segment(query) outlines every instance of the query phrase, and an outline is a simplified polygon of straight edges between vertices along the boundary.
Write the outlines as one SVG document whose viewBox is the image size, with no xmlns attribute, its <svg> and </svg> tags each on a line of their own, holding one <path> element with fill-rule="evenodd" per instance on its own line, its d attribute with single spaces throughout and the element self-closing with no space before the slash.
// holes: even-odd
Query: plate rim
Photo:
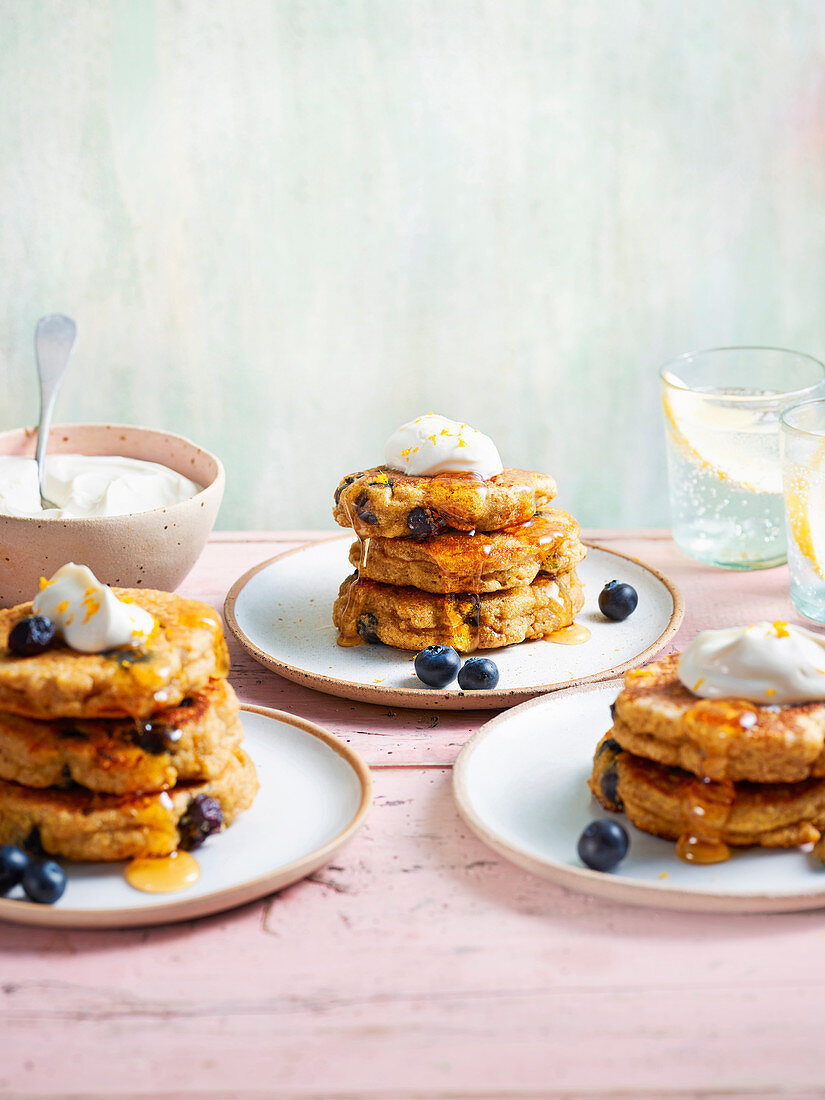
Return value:
<svg viewBox="0 0 825 1100">
<path fill-rule="evenodd" d="M 624 682 L 620 677 L 610 682 L 587 683 L 564 689 L 530 700 L 485 722 L 462 748 L 453 766 L 452 789 L 455 804 L 462 819 L 481 840 L 500 855 L 521 868 L 563 887 L 606 899 L 649 908 L 737 914 L 766 914 L 816 909 L 825 906 L 825 884 L 809 892 L 797 893 L 762 891 L 743 893 L 726 892 L 722 889 L 695 888 L 614 875 L 539 857 L 506 840 L 487 825 L 474 809 L 468 790 L 468 771 L 473 754 L 486 739 L 515 715 L 532 708 L 550 705 L 565 698 L 613 688 L 620 689 Z"/>
<path fill-rule="evenodd" d="M 318 724 L 295 714 L 277 709 L 242 703 L 239 710 L 260 715 L 300 729 L 323 742 L 347 763 L 355 773 L 361 789 L 359 804 L 348 824 L 333 838 L 320 847 L 277 869 L 233 885 L 191 898 L 182 897 L 156 905 L 132 906 L 121 909 L 81 909 L 59 908 L 18 899 L 0 898 L 0 919 L 11 923 L 41 927 L 62 927 L 78 929 L 115 929 L 181 922 L 223 912 L 281 890 L 299 881 L 323 865 L 347 843 L 363 824 L 371 806 L 373 791 L 372 773 L 361 756 L 348 744 Z M 112 867 L 120 867 L 125 861 L 114 861 Z"/>
<path fill-rule="evenodd" d="M 250 568 L 231 585 L 223 605 L 224 619 L 233 636 L 249 656 L 286 679 L 336 697 L 376 704 L 421 709 L 494 709 L 513 706 L 543 695 L 614 678 L 621 673 L 647 661 L 665 647 L 683 623 L 685 605 L 681 590 L 671 578 L 640 558 L 602 546 L 596 541 L 582 540 L 584 546 L 633 563 L 652 575 L 669 593 L 673 602 L 673 608 L 669 621 L 658 637 L 640 653 L 620 664 L 593 674 L 559 682 L 520 688 L 497 688 L 471 692 L 450 691 L 428 688 L 393 688 L 367 684 L 311 672 L 273 657 L 262 650 L 246 635 L 237 620 L 235 610 L 240 594 L 256 575 L 278 561 L 331 542 L 348 539 L 353 536 L 336 534 L 314 540 L 275 555 Z"/>
</svg>

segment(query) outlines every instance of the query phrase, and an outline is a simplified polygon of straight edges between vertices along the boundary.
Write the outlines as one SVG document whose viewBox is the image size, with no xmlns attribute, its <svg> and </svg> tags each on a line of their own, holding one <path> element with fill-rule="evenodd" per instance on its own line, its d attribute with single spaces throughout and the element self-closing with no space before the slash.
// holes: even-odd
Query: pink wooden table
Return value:
<svg viewBox="0 0 825 1100">
<path fill-rule="evenodd" d="M 63 932 L 0 925 L 0 1096 L 417 1098 L 436 1097 L 811 1097 L 825 1094 L 825 914 L 819 911 L 764 917 L 690 915 L 625 906 L 566 891 L 506 863 L 467 832 L 452 803 L 449 766 L 468 737 L 493 713 L 390 710 L 326 697 L 281 679 L 251 661 L 233 644 L 233 683 L 243 701 L 301 713 L 350 741 L 374 769 L 375 802 L 366 826 L 330 867 L 277 895 L 228 913 L 180 925 L 122 932 Z M 665 532 L 588 532 L 590 539 L 649 561 L 682 586 L 688 611 L 676 647 L 701 628 L 777 618 L 794 620 L 784 568 L 753 574 L 730 573 L 692 563 L 676 551 Z M 229 585 L 250 566 L 313 537 L 312 533 L 216 535 L 181 591 L 221 606 Z"/>
</svg>

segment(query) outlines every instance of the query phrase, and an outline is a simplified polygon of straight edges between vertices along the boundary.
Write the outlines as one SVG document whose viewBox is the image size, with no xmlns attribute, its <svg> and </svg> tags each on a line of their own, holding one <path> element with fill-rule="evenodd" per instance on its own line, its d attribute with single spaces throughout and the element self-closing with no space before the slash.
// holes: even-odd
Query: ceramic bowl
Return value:
<svg viewBox="0 0 825 1100">
<path fill-rule="evenodd" d="M 0 513 L 0 606 L 8 607 L 34 598 L 41 576 L 50 576 L 67 561 L 88 565 L 101 581 L 110 585 L 174 590 L 187 575 L 202 551 L 214 524 L 224 491 L 225 473 L 219 458 L 185 438 L 159 429 L 115 424 L 70 424 L 51 427 L 47 453 L 76 453 L 90 455 L 116 455 L 161 463 L 204 486 L 198 494 L 170 506 L 120 516 L 81 518 L 16 517 Z M 35 456 L 36 430 L 16 429 L 0 433 L 0 455 Z"/>
</svg>

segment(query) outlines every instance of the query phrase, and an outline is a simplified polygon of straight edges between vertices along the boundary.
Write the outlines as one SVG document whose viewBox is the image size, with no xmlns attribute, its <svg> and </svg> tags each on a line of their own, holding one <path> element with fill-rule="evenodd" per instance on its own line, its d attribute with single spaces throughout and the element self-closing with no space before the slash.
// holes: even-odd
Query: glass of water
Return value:
<svg viewBox="0 0 825 1100">
<path fill-rule="evenodd" d="M 759 569 L 783 564 L 787 554 L 779 442 L 779 421 L 783 410 L 806 400 L 825 396 L 825 366 L 808 355 L 787 350 L 757 347 L 728 347 L 686 354 L 662 366 L 660 373 L 666 434 L 673 537 L 678 546 L 694 559 L 733 569 Z"/>
<path fill-rule="evenodd" d="M 783 412 L 781 420 L 782 470 L 788 538 L 788 555 L 791 598 L 795 608 L 803 615 L 820 623 L 825 623 L 825 400 L 820 399 L 793 406 Z"/>
</svg>

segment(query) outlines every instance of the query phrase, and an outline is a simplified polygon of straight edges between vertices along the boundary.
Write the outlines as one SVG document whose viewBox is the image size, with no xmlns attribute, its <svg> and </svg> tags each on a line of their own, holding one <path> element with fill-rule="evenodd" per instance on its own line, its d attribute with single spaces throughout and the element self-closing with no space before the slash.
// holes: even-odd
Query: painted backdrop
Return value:
<svg viewBox="0 0 825 1100">
<path fill-rule="evenodd" d="M 506 463 L 549 470 L 560 483 L 559 501 L 593 526 L 667 523 L 662 434 L 655 376 L 658 362 L 693 347 L 767 342 L 825 355 L 825 7 L 816 0 L 189 0 L 0 0 L 0 428 L 32 422 L 38 413 L 30 338 L 38 315 L 59 309 L 76 317 L 82 337 L 58 407 L 58 419 L 139 422 L 180 431 L 222 455 L 229 485 L 219 525 L 228 528 L 327 527 L 332 490 L 343 473 L 381 460 L 385 437 L 401 422 L 431 409 L 468 421 L 495 437 Z"/>
</svg>

